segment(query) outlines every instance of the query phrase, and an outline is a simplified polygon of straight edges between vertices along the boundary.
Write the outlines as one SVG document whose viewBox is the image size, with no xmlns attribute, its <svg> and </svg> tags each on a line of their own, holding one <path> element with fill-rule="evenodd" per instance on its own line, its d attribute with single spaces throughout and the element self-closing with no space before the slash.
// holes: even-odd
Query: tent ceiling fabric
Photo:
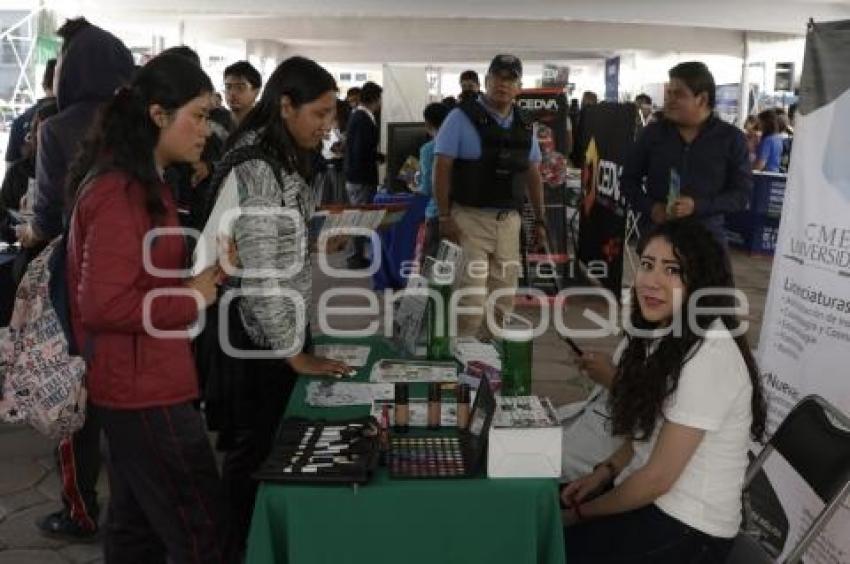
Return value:
<svg viewBox="0 0 850 564">
<path fill-rule="evenodd" d="M 801 35 L 810 17 L 820 21 L 850 18 L 850 0 L 713 0 L 525 0 L 296 0 L 56 0 L 58 5 L 76 4 L 78 12 L 98 20 L 132 22 L 137 25 L 177 25 L 182 20 L 186 37 L 255 40 L 278 43 L 277 52 L 284 55 L 295 51 L 327 61 L 371 60 L 400 62 L 487 59 L 496 51 L 507 50 L 537 60 L 561 60 L 580 57 L 602 57 L 622 49 L 689 51 L 741 55 L 743 31 Z"/>
<path fill-rule="evenodd" d="M 344 59 L 363 60 L 380 60 L 389 56 L 395 62 L 414 60 L 448 61 L 478 59 L 487 60 L 496 52 L 508 50 L 532 60 L 562 60 L 610 55 L 616 49 L 642 49 L 668 51 L 687 50 L 682 47 L 692 44 L 709 53 L 741 55 L 741 32 L 695 28 L 678 28 L 638 25 L 571 22 L 545 22 L 455 19 L 419 19 L 412 30 L 410 20 L 399 18 L 386 18 L 353 21 L 342 18 L 307 18 L 299 17 L 276 21 L 250 20 L 222 22 L 186 23 L 186 34 L 196 34 L 207 39 L 232 33 L 280 42 L 284 46 L 325 61 Z M 331 38 L 330 45 L 321 45 L 315 38 Z"/>
<path fill-rule="evenodd" d="M 367 18 L 397 17 L 406 18 L 489 18 L 507 20 L 552 20 L 673 25 L 791 33 L 803 33 L 806 21 L 811 17 L 821 20 L 850 18 L 850 0 L 715 0 L 708 2 L 704 0 L 448 0 L 300 0 L 77 0 L 81 7 L 91 7 L 106 12 L 121 12 L 131 14 L 153 14 L 204 18 L 320 16 Z"/>
</svg>

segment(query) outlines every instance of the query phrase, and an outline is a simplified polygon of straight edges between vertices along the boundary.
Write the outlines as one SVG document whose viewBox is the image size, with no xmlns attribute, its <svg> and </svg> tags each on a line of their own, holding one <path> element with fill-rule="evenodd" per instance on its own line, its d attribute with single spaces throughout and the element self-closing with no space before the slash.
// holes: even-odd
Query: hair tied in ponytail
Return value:
<svg viewBox="0 0 850 564">
<path fill-rule="evenodd" d="M 109 102 L 100 108 L 97 120 L 87 135 L 80 154 L 69 172 L 69 193 L 76 195 L 86 174 L 96 166 L 121 171 L 130 179 L 141 184 L 145 192 L 145 207 L 153 223 L 158 224 L 164 217 L 166 212 L 161 195 L 161 182 L 154 158 L 154 153 L 160 137 L 160 128 L 153 120 L 151 108 L 158 105 L 165 113 L 177 111 L 195 98 L 214 90 L 211 81 L 201 68 L 183 56 L 154 57 L 136 72 L 131 82 L 114 90 Z"/>
</svg>

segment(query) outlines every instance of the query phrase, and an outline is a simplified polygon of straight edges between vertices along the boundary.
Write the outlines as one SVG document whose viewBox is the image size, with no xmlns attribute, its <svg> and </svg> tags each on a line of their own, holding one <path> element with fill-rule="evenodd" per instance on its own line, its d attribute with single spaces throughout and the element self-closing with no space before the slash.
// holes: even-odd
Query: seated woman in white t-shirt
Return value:
<svg viewBox="0 0 850 564">
<path fill-rule="evenodd" d="M 639 245 L 640 267 L 635 279 L 631 323 L 611 391 L 611 427 L 614 435 L 624 438 L 621 446 L 591 473 L 573 482 L 561 491 L 566 510 L 565 546 L 568 563 L 723 563 L 740 526 L 742 489 L 750 437 L 760 441 L 764 431 L 766 410 L 757 368 L 744 335 L 733 337 L 731 331 L 741 332 L 737 319 L 731 313 L 736 303 L 728 291 L 734 287 L 726 253 L 702 225 L 690 219 L 661 224 Z M 591 497 L 614 480 L 614 487 L 599 497 Z M 707 313 L 707 308 L 724 308 L 729 314 Z"/>
</svg>

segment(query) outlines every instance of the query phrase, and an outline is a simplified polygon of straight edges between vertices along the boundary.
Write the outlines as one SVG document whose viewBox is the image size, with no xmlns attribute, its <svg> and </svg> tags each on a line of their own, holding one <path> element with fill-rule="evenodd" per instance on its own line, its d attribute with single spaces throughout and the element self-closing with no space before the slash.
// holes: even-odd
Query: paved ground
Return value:
<svg viewBox="0 0 850 564">
<path fill-rule="evenodd" d="M 40 536 L 33 524 L 35 518 L 59 508 L 59 486 L 52 454 L 53 443 L 27 428 L 0 424 L 0 553 L 0 564 L 85 564 L 103 562 L 100 543 L 86 545 L 55 541 Z M 578 374 L 571 362 L 569 351 L 552 329 L 534 342 L 534 392 L 551 397 L 556 405 L 579 399 L 589 388 L 589 383 Z M 733 261 L 738 286 L 746 292 L 750 301 L 751 312 L 750 343 L 756 347 L 772 260 L 764 258 L 753 258 L 735 253 Z M 569 301 L 566 322 L 569 327 L 589 327 L 588 322 L 581 317 L 585 309 L 602 312 L 601 302 L 584 299 Z M 614 337 L 581 344 L 589 350 L 612 351 L 618 339 Z M 339 286 L 340 282 L 316 275 L 317 297 L 322 289 Z M 368 320 L 360 319 L 336 320 L 335 326 L 351 328 L 364 325 Z M 104 471 L 98 487 L 104 509 L 107 503 L 108 489 Z M 365 288 L 367 282 L 361 280 L 344 283 Z"/>
</svg>

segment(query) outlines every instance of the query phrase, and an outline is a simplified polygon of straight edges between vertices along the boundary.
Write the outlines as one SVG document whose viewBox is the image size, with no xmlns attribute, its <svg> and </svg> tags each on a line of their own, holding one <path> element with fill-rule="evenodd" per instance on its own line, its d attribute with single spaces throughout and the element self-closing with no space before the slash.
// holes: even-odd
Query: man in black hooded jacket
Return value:
<svg viewBox="0 0 850 564">
<path fill-rule="evenodd" d="M 21 238 L 23 246 L 32 247 L 41 242 L 48 242 L 62 232 L 66 210 L 65 205 L 65 177 L 84 137 L 94 120 L 101 104 L 110 99 L 117 88 L 129 81 L 135 68 L 131 53 L 118 38 L 81 18 L 66 21 L 57 33 L 64 41 L 58 60 L 54 85 L 59 113 L 44 123 L 39 132 L 39 152 L 36 165 L 37 188 L 34 205 L 35 218 Z"/>
<path fill-rule="evenodd" d="M 135 68 L 131 53 L 119 39 L 81 18 L 66 21 L 57 33 L 64 41 L 57 62 L 55 88 L 59 113 L 42 124 L 39 131 L 33 220 L 19 231 L 19 239 L 26 250 L 33 254 L 62 232 L 66 218 L 65 181 L 68 170 L 101 105 L 111 98 L 117 88 L 129 81 Z M 39 519 L 37 525 L 44 534 L 80 540 L 91 539 L 96 534 L 99 511 L 95 487 L 100 469 L 100 426 L 89 416 L 83 428 L 73 435 L 60 440 L 57 454 L 62 492 L 63 509 Z"/>
</svg>

